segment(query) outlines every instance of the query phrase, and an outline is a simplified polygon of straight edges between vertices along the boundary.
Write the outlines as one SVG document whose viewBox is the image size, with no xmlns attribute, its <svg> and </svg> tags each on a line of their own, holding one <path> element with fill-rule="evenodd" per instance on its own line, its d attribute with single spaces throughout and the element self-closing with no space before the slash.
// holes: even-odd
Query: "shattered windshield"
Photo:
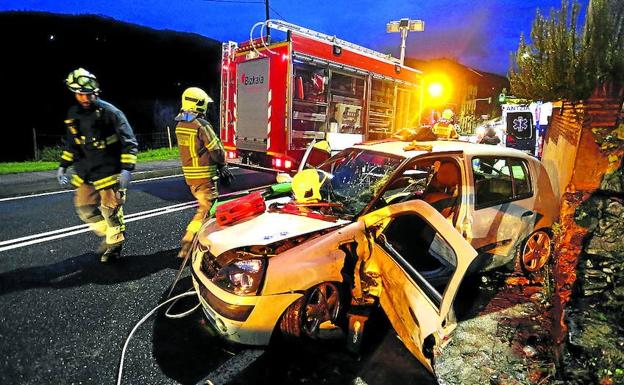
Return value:
<svg viewBox="0 0 624 385">
<path fill-rule="evenodd" d="M 350 149 L 342 152 L 323 163 L 317 168 L 332 174 L 331 183 L 326 183 L 322 188 L 322 196 L 327 197 L 331 202 L 340 203 L 341 207 L 337 211 L 348 216 L 354 216 L 360 212 L 386 183 L 390 175 L 403 161 L 401 157 L 359 149 Z"/>
</svg>

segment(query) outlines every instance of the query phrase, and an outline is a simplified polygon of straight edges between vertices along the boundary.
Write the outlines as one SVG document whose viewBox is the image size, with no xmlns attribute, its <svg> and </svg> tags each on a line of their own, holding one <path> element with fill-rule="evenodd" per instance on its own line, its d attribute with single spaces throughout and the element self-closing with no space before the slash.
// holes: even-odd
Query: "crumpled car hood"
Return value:
<svg viewBox="0 0 624 385">
<path fill-rule="evenodd" d="M 210 253 L 217 256 L 228 250 L 244 246 L 267 245 L 275 242 L 315 231 L 341 226 L 352 221 L 338 219 L 336 222 L 328 221 L 291 214 L 265 212 L 255 217 L 231 225 L 223 226 L 218 225 L 215 219 L 211 220 L 207 226 L 203 228 L 199 235 L 199 242 L 209 248 Z"/>
</svg>

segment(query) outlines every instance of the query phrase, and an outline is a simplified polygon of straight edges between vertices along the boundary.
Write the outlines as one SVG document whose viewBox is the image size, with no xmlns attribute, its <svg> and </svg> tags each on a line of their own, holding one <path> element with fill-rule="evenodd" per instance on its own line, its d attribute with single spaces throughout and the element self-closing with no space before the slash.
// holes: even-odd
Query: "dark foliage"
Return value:
<svg viewBox="0 0 624 385">
<path fill-rule="evenodd" d="M 163 133 L 168 125 L 173 127 L 173 118 L 179 107 L 179 97 L 185 88 L 191 86 L 203 87 L 216 101 L 219 95 L 220 42 L 197 35 L 163 30 L 155 30 L 96 16 L 66 16 L 43 13 L 5 12 L 0 14 L 0 47 L 2 51 L 2 96 L 0 102 L 4 133 L 9 135 L 12 144 L 0 151 L 0 161 L 29 159 L 33 157 L 33 128 L 36 129 L 39 148 L 57 145 L 64 132 L 63 122 L 68 108 L 74 101 L 73 96 L 65 87 L 63 82 L 68 73 L 75 68 L 83 67 L 97 76 L 102 90 L 101 97 L 124 111 L 138 136 L 142 148 L 154 147 L 154 138 Z"/>
</svg>

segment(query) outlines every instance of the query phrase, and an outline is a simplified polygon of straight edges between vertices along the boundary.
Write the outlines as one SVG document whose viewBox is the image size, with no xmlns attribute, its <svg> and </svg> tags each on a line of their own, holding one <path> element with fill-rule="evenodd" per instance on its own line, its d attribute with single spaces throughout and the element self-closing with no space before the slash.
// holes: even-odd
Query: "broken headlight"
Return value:
<svg viewBox="0 0 624 385">
<path fill-rule="evenodd" d="M 245 260 L 239 260 L 231 263 L 220 269 L 212 280 L 216 285 L 225 290 L 234 294 L 241 295 L 253 295 L 257 294 L 264 272 L 266 263 L 264 259 L 249 259 Z"/>
</svg>

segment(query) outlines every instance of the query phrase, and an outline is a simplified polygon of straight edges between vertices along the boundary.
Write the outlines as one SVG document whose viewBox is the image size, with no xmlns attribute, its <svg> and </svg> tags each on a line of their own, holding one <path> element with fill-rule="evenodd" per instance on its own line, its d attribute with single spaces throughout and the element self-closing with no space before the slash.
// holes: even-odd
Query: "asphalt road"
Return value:
<svg viewBox="0 0 624 385">
<path fill-rule="evenodd" d="M 97 237 L 80 229 L 81 223 L 73 211 L 71 192 L 0 201 L 0 380 L 0 384 L 115 384 L 123 345 L 128 335 L 138 321 L 164 299 L 180 264 L 176 256 L 181 235 L 194 210 L 189 204 L 193 199 L 180 176 L 132 183 L 124 210 L 128 219 L 124 258 L 113 264 L 102 265 L 93 251 L 99 245 Z M 342 339 L 302 344 L 278 343 L 262 350 L 230 345 L 215 336 L 198 311 L 182 319 L 165 318 L 163 308 L 139 327 L 129 345 L 124 362 L 123 384 L 194 384 L 203 379 L 210 379 L 213 383 L 250 384 L 427 384 L 436 382 L 399 342 L 382 314 L 377 314 L 370 320 L 362 354 L 356 357 L 346 352 Z M 235 185 L 222 193 L 273 183 L 273 175 L 237 169 Z M 197 302 L 191 296 L 176 305 L 174 312 L 190 308 Z M 190 281 L 187 273 L 175 290 L 179 293 L 190 288 Z"/>
</svg>

